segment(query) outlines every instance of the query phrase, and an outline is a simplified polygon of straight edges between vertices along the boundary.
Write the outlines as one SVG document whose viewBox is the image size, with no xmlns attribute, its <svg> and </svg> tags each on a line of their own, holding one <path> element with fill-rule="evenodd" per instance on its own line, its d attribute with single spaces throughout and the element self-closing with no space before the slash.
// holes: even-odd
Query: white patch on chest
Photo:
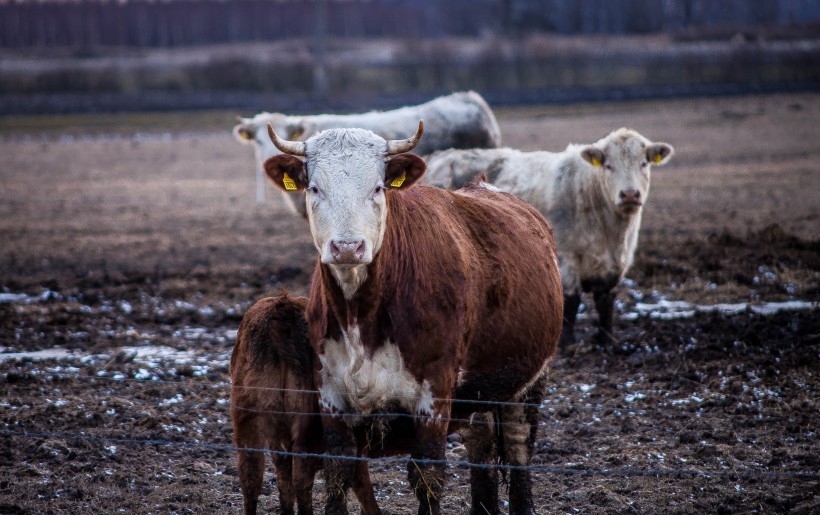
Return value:
<svg viewBox="0 0 820 515">
<path fill-rule="evenodd" d="M 322 367 L 321 372 L 322 385 L 320 389 L 320 400 L 325 408 L 341 412 L 354 412 L 368 414 L 394 402 L 412 414 L 431 414 L 433 399 L 429 381 L 418 382 L 406 369 L 398 346 L 388 340 L 368 358 L 361 341 L 359 326 L 352 326 L 344 333 L 341 340 L 324 340 L 324 353 L 319 356 Z"/>
</svg>

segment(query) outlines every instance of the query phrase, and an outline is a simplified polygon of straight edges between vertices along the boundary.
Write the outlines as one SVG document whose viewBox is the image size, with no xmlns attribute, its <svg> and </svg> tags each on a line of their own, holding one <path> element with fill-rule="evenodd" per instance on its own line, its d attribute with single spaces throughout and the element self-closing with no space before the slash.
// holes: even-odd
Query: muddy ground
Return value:
<svg viewBox="0 0 820 515">
<path fill-rule="evenodd" d="M 0 119 L 0 453 L 0 513 L 178 512 L 217 513 L 240 511 L 241 497 L 231 443 L 227 362 L 240 318 L 253 301 L 284 289 L 305 294 L 315 252 L 303 221 L 289 215 L 271 189 L 265 206 L 254 205 L 253 156 L 230 137 L 233 112 Z M 668 166 L 655 169 L 636 261 L 619 296 L 618 344 L 594 345 L 590 317 L 580 319 L 580 342 L 562 350 L 553 367 L 535 456 L 534 490 L 541 513 L 696 513 L 774 512 L 813 513 L 820 511 L 820 308 L 820 94 L 797 94 L 501 109 L 498 113 L 506 144 L 526 149 L 561 149 L 569 142 L 590 142 L 623 125 L 675 146 L 677 154 Z M 386 513 L 415 513 L 402 463 L 374 462 L 371 467 L 378 498 Z M 465 513 L 469 502 L 467 469 L 450 466 L 444 513 Z M 275 488 L 268 488 L 261 500 L 267 511 L 276 505 Z M 313 498 L 318 509 L 324 496 L 321 475 Z M 462 448 L 454 441 L 447 456 L 462 460 Z M 688 308 L 670 314 L 671 301 L 685 301 Z M 23 358 L 11 358 L 14 352 L 50 351 Z"/>
</svg>

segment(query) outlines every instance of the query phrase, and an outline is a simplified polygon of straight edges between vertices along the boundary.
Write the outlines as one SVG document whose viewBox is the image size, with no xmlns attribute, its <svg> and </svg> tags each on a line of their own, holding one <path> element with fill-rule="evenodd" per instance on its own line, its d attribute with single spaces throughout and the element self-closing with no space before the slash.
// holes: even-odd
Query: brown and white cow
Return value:
<svg viewBox="0 0 820 515">
<path fill-rule="evenodd" d="M 582 292 L 592 292 L 599 319 L 597 338 L 604 341 L 612 339 L 613 305 L 617 286 L 632 263 L 637 246 L 643 207 L 649 195 L 651 167 L 667 164 L 674 152 L 673 147 L 666 143 L 652 142 L 633 129 L 621 128 L 592 144 L 584 145 L 571 144 L 562 152 L 524 152 L 510 148 L 461 150 L 449 150 L 435 153 L 428 157 L 429 170 L 425 177 L 429 184 L 446 188 L 458 188 L 482 172 L 494 186 L 528 201 L 545 216 L 554 229 L 558 248 L 565 299 L 565 325 L 561 340 L 565 344 L 574 341 L 574 324 Z"/>
<path fill-rule="evenodd" d="M 512 402 L 500 409 L 501 455 L 514 466 L 529 464 L 537 423 L 537 406 L 544 394 L 544 375 L 556 348 L 560 332 L 563 301 L 555 246 L 548 223 L 535 209 L 515 197 L 476 184 L 454 192 L 413 185 L 426 171 L 425 161 L 409 152 L 418 143 L 424 125 L 420 123 L 415 137 L 388 141 L 365 129 L 329 129 L 301 142 L 281 140 L 269 126 L 270 139 L 284 154 L 267 159 L 264 170 L 278 187 L 306 190 L 309 226 L 319 257 L 314 273 L 307 315 L 310 340 L 318 356 L 316 371 L 326 450 L 331 455 L 354 456 L 357 446 L 354 428 L 371 414 L 405 413 L 413 417 L 408 478 L 420 504 L 418 513 L 439 513 L 444 483 L 445 442 L 447 433 L 472 414 L 492 409 L 478 400 Z M 345 498 L 354 476 L 354 466 L 346 460 L 326 460 L 326 513 L 346 513 Z M 490 471 L 472 468 L 471 477 L 474 513 L 498 512 L 497 485 Z M 533 513 L 529 471 L 522 468 L 510 471 L 510 512 Z M 481 449 L 471 449 L 471 456 L 481 455 Z"/>
</svg>

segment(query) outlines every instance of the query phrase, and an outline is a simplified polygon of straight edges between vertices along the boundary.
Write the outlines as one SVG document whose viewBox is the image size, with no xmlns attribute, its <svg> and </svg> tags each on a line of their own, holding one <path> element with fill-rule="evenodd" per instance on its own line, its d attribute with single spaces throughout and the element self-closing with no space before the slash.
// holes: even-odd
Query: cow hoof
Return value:
<svg viewBox="0 0 820 515">
<path fill-rule="evenodd" d="M 575 343 L 576 341 L 574 333 L 570 332 L 563 331 L 560 336 L 559 343 L 559 348 L 563 348 Z"/>
<path fill-rule="evenodd" d="M 600 344 L 613 344 L 618 343 L 618 339 L 611 333 L 604 330 L 599 330 L 595 335 L 594 339 L 595 343 Z"/>
</svg>

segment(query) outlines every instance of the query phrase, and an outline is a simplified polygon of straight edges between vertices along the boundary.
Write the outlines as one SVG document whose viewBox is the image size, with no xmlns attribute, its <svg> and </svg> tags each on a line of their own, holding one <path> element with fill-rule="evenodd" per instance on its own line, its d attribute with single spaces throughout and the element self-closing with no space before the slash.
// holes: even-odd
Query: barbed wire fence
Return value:
<svg viewBox="0 0 820 515">
<path fill-rule="evenodd" d="M 452 468 L 468 469 L 479 468 L 493 468 L 499 470 L 526 470 L 541 474 L 572 476 L 597 476 L 613 478 L 653 477 L 679 478 L 722 478 L 735 480 L 746 479 L 754 480 L 781 479 L 820 480 L 820 472 L 811 471 L 722 470 L 690 468 L 628 467 L 606 468 L 555 466 L 536 464 L 521 466 L 499 463 L 492 464 L 476 463 L 458 459 L 443 460 L 415 459 L 408 457 L 383 457 L 345 456 L 322 453 L 306 453 L 272 449 L 236 447 L 232 444 L 158 438 L 135 438 L 117 434 L 95 435 L 20 429 L 0 429 L 0 435 L 13 438 L 82 441 L 106 444 L 179 448 L 234 453 L 238 451 L 255 452 L 271 455 L 350 461 L 379 462 L 385 464 L 405 464 L 410 462 L 432 464 L 442 464 Z M 152 386 L 195 386 L 223 391 L 227 389 L 276 392 L 282 394 L 318 395 L 319 391 L 268 387 L 231 385 L 227 383 L 198 383 L 187 380 L 170 380 L 81 376 L 59 377 L 59 384 L 67 386 L 82 386 L 84 382 L 102 383 L 137 383 Z M 305 413 L 296 411 L 268 410 L 235 405 L 235 409 L 274 417 L 321 416 L 316 412 Z M 380 413 L 348 416 L 357 420 L 388 417 L 393 418 L 421 419 L 426 417 L 402 412 Z M 493 401 L 465 401 L 454 399 L 453 403 L 466 402 L 485 405 L 489 408 L 509 406 L 540 407 L 543 411 L 544 405 L 539 404 Z M 618 400 L 610 404 L 598 404 L 594 406 L 572 405 L 573 410 L 605 411 L 625 409 Z M 504 424 L 480 418 L 472 419 L 450 418 L 450 422 L 466 424 Z M 667 406 L 635 408 L 638 412 L 657 411 L 669 408 L 671 404 Z M 14 389 L 43 388 L 42 384 L 17 384 Z M 222 402 L 221 406 L 230 407 L 229 402 Z M 194 408 L 176 405 L 188 411 Z M 775 421 L 781 417 L 770 417 Z"/>
<path fill-rule="evenodd" d="M 142 445 L 192 448 L 233 452 L 238 451 L 255 452 L 273 455 L 308 458 L 333 459 L 343 461 L 395 463 L 402 464 L 411 462 L 427 464 L 443 464 L 451 467 L 508 470 L 527 470 L 534 472 L 563 475 L 605 476 L 621 478 L 642 477 L 662 477 L 685 478 L 700 477 L 704 478 L 719 477 L 734 479 L 748 478 L 759 479 L 820 479 L 820 473 L 806 472 L 731 471 L 684 469 L 635 468 L 601 469 L 558 467 L 539 465 L 520 466 L 507 464 L 488 464 L 457 460 L 414 459 L 407 457 L 381 457 L 377 458 L 337 455 L 322 453 L 299 453 L 290 451 L 239 447 L 229 444 L 219 444 L 195 442 L 185 442 L 157 439 L 140 439 L 119 437 L 20 431 L 0 430 L 0 434 L 8 436 L 44 439 L 77 440 L 128 445 Z"/>
</svg>

